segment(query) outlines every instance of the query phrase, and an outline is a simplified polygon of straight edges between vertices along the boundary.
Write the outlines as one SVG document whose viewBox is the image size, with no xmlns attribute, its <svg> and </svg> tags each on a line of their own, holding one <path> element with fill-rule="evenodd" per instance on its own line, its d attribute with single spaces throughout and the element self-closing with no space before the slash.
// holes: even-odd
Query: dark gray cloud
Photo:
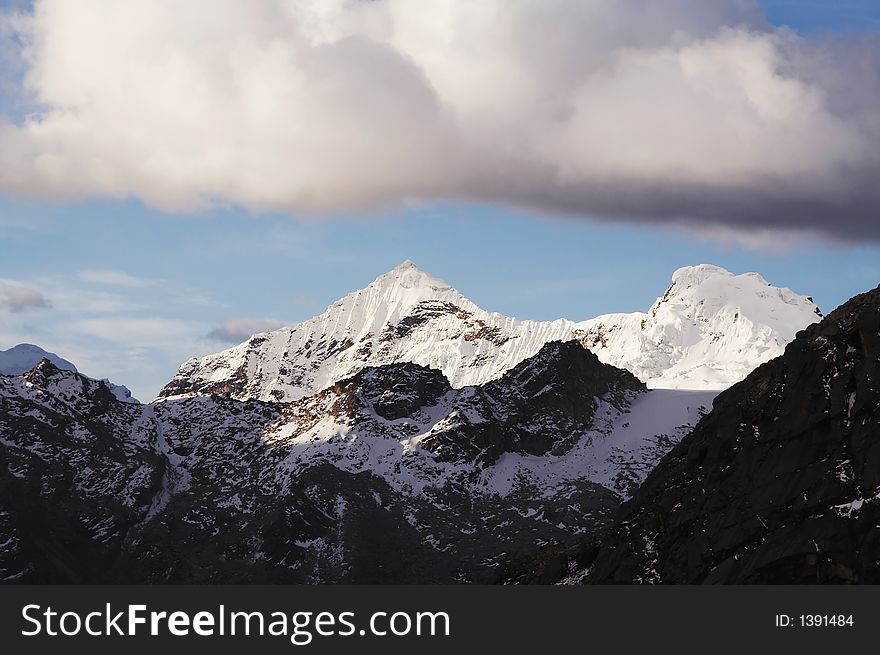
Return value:
<svg viewBox="0 0 880 655">
<path fill-rule="evenodd" d="M 228 320 L 208 333 L 205 338 L 211 341 L 227 344 L 237 344 L 243 342 L 253 335 L 259 333 L 273 331 L 283 326 L 282 322 L 273 319 L 239 318 Z"/>
<path fill-rule="evenodd" d="M 880 112 L 880 35 L 806 37 L 768 25 L 754 0 L 617 0 L 613 2 L 472 0 L 287 3 L 220 0 L 169 3 L 141 0 L 109 5 L 42 0 L 34 13 L 5 20 L 6 51 L 17 48 L 27 72 L 27 92 L 40 111 L 22 122 L 0 124 L 0 189 L 44 197 L 137 197 L 163 210 L 188 211 L 233 202 L 255 210 L 282 210 L 306 215 L 372 211 L 416 199 L 502 203 L 543 213 L 601 220 L 624 220 L 748 234 L 758 229 L 816 234 L 843 240 L 880 240 Z"/>
<path fill-rule="evenodd" d="M 36 289 L 27 286 L 17 281 L 0 279 L 0 308 L 15 313 L 24 312 L 30 310 L 48 308 L 50 304 L 44 295 Z"/>
</svg>

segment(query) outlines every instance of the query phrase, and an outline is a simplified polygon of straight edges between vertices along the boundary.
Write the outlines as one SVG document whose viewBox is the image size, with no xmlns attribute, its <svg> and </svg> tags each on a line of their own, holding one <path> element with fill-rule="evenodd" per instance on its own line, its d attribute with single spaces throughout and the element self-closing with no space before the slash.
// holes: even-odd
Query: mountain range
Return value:
<svg viewBox="0 0 880 655">
<path fill-rule="evenodd" d="M 451 287 L 406 262 L 307 322 L 253 337 L 230 350 L 186 362 L 153 403 L 122 402 L 108 382 L 84 377 L 57 356 L 42 357 L 30 366 L 0 368 L 0 574 L 2 580 L 26 582 L 301 582 L 758 581 L 760 576 L 649 574 L 651 565 L 622 563 L 599 545 L 631 534 L 629 514 L 642 503 L 653 512 L 656 482 L 686 443 L 752 422 L 782 425 L 822 406 L 799 408 L 801 393 L 813 379 L 778 376 L 776 394 L 792 398 L 778 411 L 744 415 L 736 389 L 753 398 L 757 375 L 789 357 L 813 333 L 832 343 L 849 337 L 826 327 L 840 322 L 841 309 L 805 332 L 822 315 L 809 298 L 771 286 L 757 274 L 734 275 L 710 264 L 678 269 L 666 293 L 645 313 L 605 315 L 586 321 L 522 321 L 480 309 Z M 857 397 L 865 406 L 867 431 L 877 427 L 876 378 L 853 363 L 867 386 Z M 707 465 L 726 471 L 728 454 L 707 464 L 675 471 L 677 489 L 698 483 Z M 877 358 L 876 340 L 862 336 L 857 356 L 844 349 L 850 360 Z M 646 531 L 648 540 L 687 549 L 690 537 L 680 530 L 666 540 Z M 748 459 L 735 464 L 749 489 L 758 488 Z M 717 488 L 733 507 L 739 501 L 720 472 Z M 813 449 L 806 462 L 820 472 L 827 462 Z M 873 572 L 855 567 L 851 579 L 870 579 Z M 861 303 L 855 313 L 876 313 L 876 303 Z M 0 363 L 23 359 L 22 347 Z M 766 428 L 772 442 L 780 430 Z"/>
<path fill-rule="evenodd" d="M 677 269 L 667 290 L 646 313 L 611 314 L 578 323 L 565 319 L 543 322 L 517 319 L 481 309 L 450 286 L 406 261 L 370 284 L 332 304 L 323 314 L 297 325 L 254 336 L 242 344 L 216 354 L 189 360 L 159 394 L 163 399 L 192 394 L 218 393 L 240 399 L 287 401 L 310 395 L 366 367 L 407 361 L 440 370 L 455 388 L 483 383 L 496 378 L 539 351 L 547 342 L 578 340 L 605 362 L 630 371 L 651 387 L 718 391 L 743 378 L 756 366 L 780 354 L 796 332 L 822 316 L 810 298 L 770 285 L 756 273 L 735 276 L 718 266 L 702 265 Z"/>
</svg>

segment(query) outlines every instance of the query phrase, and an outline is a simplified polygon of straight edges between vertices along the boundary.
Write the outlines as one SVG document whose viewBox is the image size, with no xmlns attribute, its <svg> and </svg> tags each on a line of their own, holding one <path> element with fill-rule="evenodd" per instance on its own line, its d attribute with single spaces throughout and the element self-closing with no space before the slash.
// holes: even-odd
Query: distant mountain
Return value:
<svg viewBox="0 0 880 655">
<path fill-rule="evenodd" d="M 75 365 L 54 353 L 48 352 L 33 344 L 22 343 L 7 350 L 0 350 L 0 375 L 21 375 L 34 367 L 44 358 L 62 370 L 77 372 Z"/>
<path fill-rule="evenodd" d="M 36 345 L 23 343 L 4 351 L 0 351 L 0 375 L 21 375 L 36 366 L 42 359 L 46 359 L 59 369 L 69 371 L 78 372 L 74 364 L 54 353 L 48 352 Z M 133 398 L 130 390 L 124 386 L 114 384 L 105 378 L 104 381 L 116 398 L 123 402 L 138 403 L 137 399 Z"/>
<path fill-rule="evenodd" d="M 758 368 L 743 381 L 718 396 L 711 413 L 663 459 L 619 516 L 593 562 L 581 561 L 590 582 L 715 583 L 880 583 L 880 296 L 880 287 L 847 302 L 818 324 L 808 327 L 786 349 L 784 355 Z"/>
<path fill-rule="evenodd" d="M 524 321 L 484 311 L 447 284 L 421 271 L 409 260 L 368 285 L 331 305 L 323 314 L 300 324 L 256 336 L 230 350 L 187 361 L 159 397 L 218 394 L 238 399 L 289 401 L 310 395 L 369 366 L 408 362 L 439 369 L 456 389 L 495 380 L 552 341 L 578 340 L 596 353 L 601 361 L 628 369 L 649 386 L 716 391 L 738 381 L 759 364 L 781 353 L 796 332 L 822 316 L 810 299 L 770 285 L 755 273 L 735 276 L 718 267 L 703 265 L 676 270 L 672 285 L 646 314 L 613 314 L 578 323 L 563 319 L 548 322 Z"/>
</svg>

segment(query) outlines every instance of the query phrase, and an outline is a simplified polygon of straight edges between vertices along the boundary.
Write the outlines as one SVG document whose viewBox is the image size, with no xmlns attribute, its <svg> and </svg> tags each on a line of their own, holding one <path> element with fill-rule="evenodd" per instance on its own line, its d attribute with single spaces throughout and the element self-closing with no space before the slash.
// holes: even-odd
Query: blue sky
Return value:
<svg viewBox="0 0 880 655">
<path fill-rule="evenodd" d="M 765 11 L 769 21 L 778 25 L 787 25 L 803 33 L 819 31 L 831 31 L 835 32 L 868 30 L 880 28 L 880 8 L 875 0 L 761 0 L 760 4 Z"/>
<path fill-rule="evenodd" d="M 254 209 L 235 203 L 207 209 L 155 208 L 156 203 L 137 199 L 85 199 L 49 200 L 32 191 L 27 198 L 9 188 L 0 194 L 0 278 L 43 293 L 48 305 L 0 312 L 0 349 L 29 340 L 72 360 L 86 373 L 128 385 L 142 400 L 151 398 L 185 358 L 227 347 L 205 337 L 226 320 L 248 318 L 295 322 L 321 312 L 329 303 L 406 259 L 449 282 L 482 307 L 523 318 L 550 319 L 562 316 L 577 320 L 608 312 L 645 310 L 666 287 L 672 272 L 682 265 L 710 262 L 735 272 L 758 271 L 772 283 L 812 296 L 824 311 L 880 283 L 880 250 L 875 239 L 842 242 L 823 235 L 804 236 L 796 231 L 762 234 L 751 225 L 735 233 L 610 220 L 594 221 L 579 215 L 560 217 L 550 210 L 517 211 L 504 202 L 410 202 L 396 208 L 333 211 L 331 216 L 303 216 L 305 212 Z M 880 27 L 880 2 L 823 2 L 767 0 L 761 3 L 773 25 L 786 25 L 802 33 L 869 31 Z M 0 99 L 0 109 L 13 118 L 20 99 L 8 90 Z"/>
</svg>

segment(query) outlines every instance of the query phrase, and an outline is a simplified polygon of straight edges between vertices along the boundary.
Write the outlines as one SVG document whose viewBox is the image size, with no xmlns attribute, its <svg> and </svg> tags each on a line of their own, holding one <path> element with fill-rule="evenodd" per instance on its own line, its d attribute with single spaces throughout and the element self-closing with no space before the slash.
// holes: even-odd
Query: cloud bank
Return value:
<svg viewBox="0 0 880 655">
<path fill-rule="evenodd" d="M 228 344 L 238 344 L 248 339 L 255 334 L 277 330 L 283 326 L 283 322 L 273 319 L 239 318 L 224 321 L 221 325 L 211 330 L 206 336 L 207 340 Z"/>
<path fill-rule="evenodd" d="M 4 309 L 10 312 L 17 313 L 28 311 L 28 310 L 49 308 L 50 304 L 44 295 L 38 290 L 16 281 L 4 279 L 0 279 L 0 309 Z"/>
<path fill-rule="evenodd" d="M 753 0 L 412 0 L 187 1 L 42 0 L 28 13 L 4 18 L 2 52 L 14 52 L 24 71 L 23 91 L 34 113 L 0 122 L 0 190 L 42 197 L 136 197 L 167 211 L 192 211 L 233 203 L 258 211 L 279 210 L 305 214 L 372 211 L 415 199 L 499 203 L 540 212 L 596 219 L 659 222 L 746 232 L 757 228 L 808 231 L 846 240 L 880 240 L 880 36 L 808 37 L 768 26 Z"/>
</svg>

